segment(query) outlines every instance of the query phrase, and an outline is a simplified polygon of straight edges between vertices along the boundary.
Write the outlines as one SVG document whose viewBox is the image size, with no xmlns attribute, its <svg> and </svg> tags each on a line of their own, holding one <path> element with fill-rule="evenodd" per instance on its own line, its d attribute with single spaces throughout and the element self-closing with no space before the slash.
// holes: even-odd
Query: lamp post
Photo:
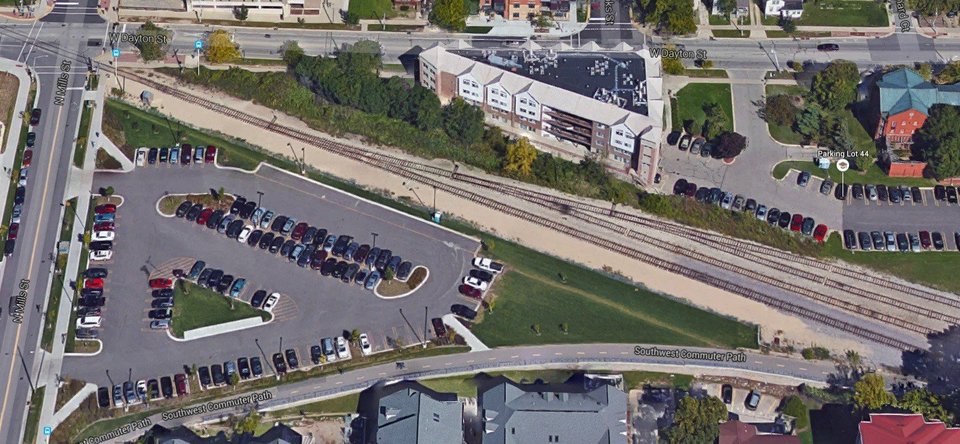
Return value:
<svg viewBox="0 0 960 444">
<path fill-rule="evenodd" d="M 86 231 L 85 227 L 82 220 L 79 217 L 79 216 L 74 208 L 73 213 L 75 217 L 80 224 L 82 231 Z M 69 205 L 69 201 L 65 202 L 67 203 L 61 202 L 60 201 L 60 206 L 64 208 L 64 212 Z"/>
<path fill-rule="evenodd" d="M 379 235 L 379 234 L 375 232 L 371 232 L 371 234 L 373 237 L 373 243 L 372 248 L 375 248 L 376 246 L 376 240 Z"/>
<path fill-rule="evenodd" d="M 263 192 L 258 190 L 258 191 L 255 192 L 258 194 L 258 204 L 257 202 L 258 209 L 261 205 L 261 201 L 264 194 Z"/>
</svg>

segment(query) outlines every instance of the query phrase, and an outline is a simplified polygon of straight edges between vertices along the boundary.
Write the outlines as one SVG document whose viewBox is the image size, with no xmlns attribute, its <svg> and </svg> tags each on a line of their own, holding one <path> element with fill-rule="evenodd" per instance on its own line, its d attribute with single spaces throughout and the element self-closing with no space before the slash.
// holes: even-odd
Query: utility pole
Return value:
<svg viewBox="0 0 960 444">
<path fill-rule="evenodd" d="M 371 232 L 371 234 L 373 238 L 373 243 L 372 248 L 375 248 L 376 246 L 376 240 L 379 234 L 375 232 Z"/>
<path fill-rule="evenodd" d="M 258 208 L 261 207 L 261 201 L 264 194 L 263 192 L 258 190 L 258 191 L 255 192 L 258 194 L 258 205 L 257 203 Z"/>
<path fill-rule="evenodd" d="M 425 311 L 423 337 L 424 337 L 423 344 L 423 348 L 427 348 L 427 328 L 428 310 L 428 306 L 424 306 Z"/>
</svg>

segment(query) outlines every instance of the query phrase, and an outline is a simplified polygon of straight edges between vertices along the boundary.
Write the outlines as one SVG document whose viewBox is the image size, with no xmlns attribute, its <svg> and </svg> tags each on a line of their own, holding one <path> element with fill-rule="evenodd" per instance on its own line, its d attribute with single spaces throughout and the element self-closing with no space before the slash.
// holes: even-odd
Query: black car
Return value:
<svg viewBox="0 0 960 444">
<path fill-rule="evenodd" d="M 283 355 L 280 352 L 273 354 L 272 358 L 273 364 L 275 368 L 278 375 L 282 375 L 286 373 L 287 370 Z"/>
<path fill-rule="evenodd" d="M 104 268 L 88 268 L 84 273 L 84 278 L 106 278 L 108 275 L 108 270 Z"/>
<path fill-rule="evenodd" d="M 113 245 L 113 241 L 94 241 L 89 243 L 89 249 L 95 251 L 112 250 Z"/>
<path fill-rule="evenodd" d="M 276 216 L 271 226 L 271 230 L 274 232 L 280 232 L 286 223 L 289 217 L 283 216 Z"/>
<path fill-rule="evenodd" d="M 847 184 L 838 184 L 834 189 L 834 194 L 836 199 L 841 200 L 845 200 L 847 197 L 849 185 Z"/>
<path fill-rule="evenodd" d="M 732 386 L 728 384 L 724 384 L 721 388 L 721 397 L 722 401 L 726 404 L 732 404 L 733 391 Z"/>
<path fill-rule="evenodd" d="M 99 387 L 97 391 L 97 395 L 98 405 L 99 408 L 109 408 L 111 399 L 109 389 L 105 387 Z"/>
<path fill-rule="evenodd" d="M 174 304 L 173 298 L 156 298 L 152 300 L 151 305 L 152 308 L 172 308 Z"/>
<path fill-rule="evenodd" d="M 9 256 L 14 252 L 16 241 L 13 239 L 9 239 L 5 242 L 4 247 L 4 254 L 5 256 Z"/>
<path fill-rule="evenodd" d="M 198 368 L 199 381 L 202 387 L 206 387 L 211 384 L 211 380 L 209 368 L 205 366 Z"/>
<path fill-rule="evenodd" d="M 95 339 L 99 338 L 99 330 L 91 328 L 78 328 L 75 332 L 75 337 L 78 339 Z M 96 310 L 97 314 L 91 313 L 90 316 L 99 316 L 99 310 Z"/>
<path fill-rule="evenodd" d="M 852 195 L 855 200 L 862 200 L 864 196 L 864 192 L 863 185 L 858 183 L 852 185 Z"/>
<path fill-rule="evenodd" d="M 946 191 L 947 201 L 950 203 L 958 203 L 958 194 L 956 189 L 952 186 L 948 187 L 946 187 Z"/>
<path fill-rule="evenodd" d="M 375 265 L 378 270 L 383 270 L 386 265 L 392 257 L 392 251 L 387 249 L 383 249 L 380 253 L 376 260 Z"/>
<path fill-rule="evenodd" d="M 778 221 L 778 226 L 785 229 L 786 228 L 790 225 L 791 219 L 791 215 L 789 212 L 783 211 L 785 212 L 781 212 Z"/>
<path fill-rule="evenodd" d="M 29 148 L 33 148 L 35 145 L 36 137 L 36 133 L 31 131 L 32 132 L 28 132 L 26 140 L 26 146 Z"/>
<path fill-rule="evenodd" d="M 853 250 L 857 248 L 857 240 L 856 235 L 854 231 L 849 229 L 843 230 L 843 239 L 845 248 L 849 250 Z"/>
<path fill-rule="evenodd" d="M 814 219 L 810 217 L 807 217 L 802 220 L 801 229 L 801 233 L 808 236 L 811 235 L 815 227 L 815 223 Z"/>
<path fill-rule="evenodd" d="M 888 201 L 889 198 L 888 189 L 885 185 L 879 184 L 881 185 L 876 185 L 877 196 L 879 201 L 883 201 L 884 202 Z"/>
<path fill-rule="evenodd" d="M 230 214 L 234 215 L 238 215 L 240 213 L 240 209 L 246 204 L 247 200 L 241 196 L 237 196 L 230 208 Z"/>
<path fill-rule="evenodd" d="M 872 238 L 869 233 L 865 232 L 858 232 L 857 236 L 859 244 L 861 250 L 866 251 L 870 251 L 872 248 Z"/>
<path fill-rule="evenodd" d="M 799 174 L 797 180 L 797 185 L 802 187 L 806 187 L 810 181 L 811 175 L 809 172 L 804 171 Z"/>
<path fill-rule="evenodd" d="M 295 349 L 287 349 L 285 352 L 286 361 L 289 368 L 291 370 L 297 369 L 299 365 Z"/>
<path fill-rule="evenodd" d="M 469 276 L 477 279 L 481 281 L 488 282 L 492 281 L 493 275 L 487 271 L 476 269 L 471 269 L 469 272 Z"/>
<path fill-rule="evenodd" d="M 320 249 L 322 249 L 323 244 L 328 234 L 328 229 L 321 228 L 314 234 L 313 244 Z"/>
<path fill-rule="evenodd" d="M 897 246 L 900 252 L 905 252 L 909 251 L 910 247 L 908 238 L 907 234 L 903 233 L 897 233 L 896 238 Z"/>
<path fill-rule="evenodd" d="M 935 199 L 939 201 L 943 201 L 946 200 L 946 188 L 942 185 L 936 185 L 934 188 L 934 193 Z"/>
<path fill-rule="evenodd" d="M 104 290 L 101 288 L 86 288 L 81 290 L 81 297 L 98 297 L 103 296 Z"/>
<path fill-rule="evenodd" d="M 721 201 L 723 197 L 723 191 L 719 188 L 715 187 L 711 188 L 708 203 L 715 205 L 718 205 Z"/>
<path fill-rule="evenodd" d="M 320 364 L 322 353 L 322 348 L 318 345 L 312 345 L 310 351 L 311 361 L 315 364 Z"/>
<path fill-rule="evenodd" d="M 21 204 L 24 202 L 25 198 L 25 194 L 26 190 L 24 186 L 19 186 L 16 188 L 15 195 L 15 201 L 14 199 L 15 204 Z"/>
<path fill-rule="evenodd" d="M 155 310 L 151 310 L 148 315 L 149 318 L 157 320 L 170 319 L 172 315 L 172 310 L 168 309 L 157 309 Z"/>
<path fill-rule="evenodd" d="M 149 399 L 160 399 L 160 385 L 158 379 L 150 379 L 147 383 L 148 389 Z"/>
<path fill-rule="evenodd" d="M 270 253 L 274 254 L 278 253 L 281 249 L 285 242 L 285 238 L 282 236 L 275 236 L 270 245 L 269 250 Z"/>
<path fill-rule="evenodd" d="M 193 203 L 188 200 L 182 202 L 178 207 L 175 212 L 176 217 L 181 218 L 185 217 L 190 210 L 193 206 Z"/>
<path fill-rule="evenodd" d="M 188 144 L 182 144 L 180 152 L 180 160 L 182 165 L 188 165 L 191 161 L 191 160 L 194 155 L 194 151 L 192 145 Z"/>
<path fill-rule="evenodd" d="M 258 243 L 258 248 L 262 250 L 267 249 L 271 244 L 274 239 L 275 235 L 273 232 L 264 232 Z"/>
<path fill-rule="evenodd" d="M 819 44 L 817 45 L 817 49 L 818 51 L 829 52 L 838 51 L 839 49 L 839 45 L 834 43 L 822 43 L 824 44 Z"/>
<path fill-rule="evenodd" d="M 936 231 L 931 234 L 933 247 L 938 251 L 942 251 L 945 247 L 945 243 L 943 237 L 941 233 Z"/>
<path fill-rule="evenodd" d="M 311 256 L 310 263 L 311 269 L 318 270 L 321 268 L 323 263 L 327 257 L 327 253 L 324 249 L 317 248 Z"/>
<path fill-rule="evenodd" d="M 256 210 L 257 206 L 256 202 L 249 201 L 241 207 L 239 212 L 239 216 L 244 219 L 249 219 Z"/>
<path fill-rule="evenodd" d="M 203 286 L 207 288 L 215 288 L 220 282 L 224 275 L 224 271 L 216 269 L 211 272 L 211 273 Z"/>
<path fill-rule="evenodd" d="M 152 298 L 166 298 L 173 297 L 175 291 L 171 288 L 167 288 L 165 289 L 158 289 L 152 291 Z"/>
<path fill-rule="evenodd" d="M 396 274 L 396 279 L 404 280 L 408 279 L 412 270 L 412 263 L 408 261 L 402 261 L 398 267 Z"/>
<path fill-rule="evenodd" d="M 360 267 L 357 263 L 353 263 L 348 266 L 346 270 L 343 274 L 341 278 L 342 282 L 347 283 L 352 283 L 353 279 L 357 272 L 359 272 Z"/>
<path fill-rule="evenodd" d="M 222 366 L 218 364 L 211 365 L 212 379 L 215 386 L 223 385 L 226 381 Z"/>
<path fill-rule="evenodd" d="M 320 269 L 321 275 L 326 276 L 331 275 L 337 266 L 337 259 L 332 257 L 325 260 Z"/>
<path fill-rule="evenodd" d="M 777 224 L 781 211 L 777 208 L 772 208 L 768 210 L 767 215 L 766 222 L 771 225 Z"/>
<path fill-rule="evenodd" d="M 354 279 L 354 283 L 361 285 L 365 285 L 364 284 L 368 275 L 366 271 L 364 270 L 359 270 L 355 276 Z"/>
<path fill-rule="evenodd" d="M 261 362 L 259 357 L 251 357 L 250 362 L 251 372 L 253 377 L 258 377 L 262 375 L 263 371 Z"/>
<path fill-rule="evenodd" d="M 250 301 L 251 306 L 255 308 L 260 308 L 265 300 L 267 293 L 265 290 L 257 290 L 254 294 Z"/>
<path fill-rule="evenodd" d="M 313 243 L 318 229 L 315 227 L 309 226 L 306 231 L 305 231 L 301 240 L 305 245 L 309 245 Z"/>
<path fill-rule="evenodd" d="M 169 376 L 165 376 L 160 378 L 161 394 L 162 392 L 163 397 L 169 399 L 173 397 L 173 385 L 172 380 Z"/>
<path fill-rule="evenodd" d="M 264 232 L 258 229 L 251 232 L 247 240 L 247 245 L 251 247 L 256 246 L 262 237 Z"/>
<path fill-rule="evenodd" d="M 917 187 L 915 186 L 910 188 L 910 192 L 912 196 L 913 201 L 917 203 L 922 203 L 922 195 L 921 190 Z"/>
<path fill-rule="evenodd" d="M 242 357 L 237 360 L 237 366 L 239 375 L 241 379 L 245 380 L 251 378 L 251 373 L 248 360 L 246 357 Z"/>
<path fill-rule="evenodd" d="M 349 263 L 345 261 L 339 261 L 336 265 L 331 274 L 331 277 L 340 279 L 346 272 L 349 267 Z"/>
<path fill-rule="evenodd" d="M 352 237 L 347 235 L 341 235 L 336 241 L 333 248 L 331 252 L 334 256 L 341 257 L 344 253 L 352 239 Z"/>
<path fill-rule="evenodd" d="M 78 299 L 78 305 L 82 307 L 101 307 L 105 305 L 105 297 L 86 297 Z"/>
<path fill-rule="evenodd" d="M 688 184 L 687 180 L 681 178 L 676 181 L 673 188 L 673 193 L 679 196 L 685 194 L 686 189 Z"/>
<path fill-rule="evenodd" d="M 697 202 L 706 203 L 709 197 L 710 193 L 710 189 L 707 187 L 700 187 L 696 192 L 694 197 Z"/>
<path fill-rule="evenodd" d="M 316 247 L 311 244 L 311 245 L 306 246 L 297 259 L 297 265 L 300 267 L 305 267 L 310 263 L 312 255 L 315 251 Z"/>
<path fill-rule="evenodd" d="M 213 212 L 210 217 L 207 221 L 206 226 L 209 229 L 215 229 L 219 226 L 220 222 L 224 216 L 224 212 L 218 209 Z"/>
<path fill-rule="evenodd" d="M 169 149 L 165 147 L 161 147 L 159 153 L 159 162 L 162 163 L 167 163 L 168 161 Z"/>
<path fill-rule="evenodd" d="M 185 216 L 186 220 L 191 221 L 195 221 L 203 209 L 203 204 L 197 203 L 192 206 Z"/>
<path fill-rule="evenodd" d="M 381 249 L 378 247 L 372 247 L 367 257 L 364 261 L 368 268 L 373 268 L 374 264 L 379 256 Z"/>
<path fill-rule="evenodd" d="M 148 151 L 148 157 L 147 155 L 148 163 L 152 165 L 156 163 L 157 162 L 158 152 L 159 150 L 156 148 L 150 148 Z"/>
<path fill-rule="evenodd" d="M 221 277 L 220 281 L 216 284 L 216 290 L 221 293 L 224 293 L 230 288 L 234 281 L 234 276 L 232 275 L 226 274 Z"/>
<path fill-rule="evenodd" d="M 39 108 L 35 108 L 31 110 L 30 119 L 30 125 L 34 126 L 38 125 L 42 114 L 42 110 Z"/>
<path fill-rule="evenodd" d="M 204 268 L 197 278 L 197 284 L 203 287 L 208 287 L 207 283 L 211 275 L 215 270 L 211 268 Z M 155 293 L 155 297 L 157 297 L 156 295 Z"/>
<path fill-rule="evenodd" d="M 477 316 L 477 312 L 461 304 L 455 304 L 451 306 L 451 312 L 455 315 L 462 317 L 468 320 L 473 320 Z"/>
<path fill-rule="evenodd" d="M 889 187 L 888 192 L 889 190 L 889 197 L 890 202 L 895 203 L 900 203 L 902 199 L 902 195 L 900 189 L 897 187 Z"/>
<path fill-rule="evenodd" d="M 283 243 L 279 251 L 280 255 L 283 257 L 289 257 L 292 251 L 297 243 L 291 239 Z"/>
<path fill-rule="evenodd" d="M 370 245 L 366 244 L 362 244 L 356 251 L 353 256 L 353 260 L 358 263 L 363 263 L 370 251 Z"/>
</svg>

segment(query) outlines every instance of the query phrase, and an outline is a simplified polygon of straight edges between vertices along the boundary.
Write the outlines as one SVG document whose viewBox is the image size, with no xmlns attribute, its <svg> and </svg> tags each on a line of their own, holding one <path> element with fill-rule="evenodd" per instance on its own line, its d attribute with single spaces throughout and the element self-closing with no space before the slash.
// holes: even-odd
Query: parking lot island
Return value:
<svg viewBox="0 0 960 444">
<path fill-rule="evenodd" d="M 391 299 L 397 299 L 405 297 L 417 291 L 427 280 L 429 276 L 429 269 L 423 266 L 417 266 L 411 273 L 410 277 L 404 281 L 397 279 L 383 281 L 374 289 L 374 293 L 378 298 L 390 300 Z"/>
<path fill-rule="evenodd" d="M 203 338 L 236 331 L 260 326 L 269 322 L 264 320 L 260 317 L 249 318 L 202 327 L 190 330 L 184 331 L 182 339 L 174 337 L 171 333 L 171 338 L 178 341 L 186 341 Z"/>
<path fill-rule="evenodd" d="M 174 298 L 175 302 L 169 334 L 172 338 L 186 340 L 197 339 L 263 325 L 272 319 L 272 315 L 264 311 L 255 309 L 248 304 L 240 300 L 234 300 L 210 290 L 189 282 L 179 281 L 175 286 Z"/>
</svg>

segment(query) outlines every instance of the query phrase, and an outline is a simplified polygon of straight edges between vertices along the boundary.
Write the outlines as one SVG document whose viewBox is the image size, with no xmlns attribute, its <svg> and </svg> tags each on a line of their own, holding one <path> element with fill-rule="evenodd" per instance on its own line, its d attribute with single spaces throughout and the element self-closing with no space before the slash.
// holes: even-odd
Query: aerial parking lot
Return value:
<svg viewBox="0 0 960 444">
<path fill-rule="evenodd" d="M 194 166 L 160 168 L 147 166 L 126 174 L 104 173 L 96 175 L 94 189 L 111 186 L 124 200 L 114 219 L 116 236 L 111 259 L 89 265 L 110 270 L 103 284 L 106 303 L 102 308 L 101 351 L 96 357 L 72 356 L 64 362 L 64 375 L 107 387 L 129 377 L 134 380 L 158 378 L 183 372 L 195 364 L 201 367 L 258 356 L 267 374 L 273 373 L 272 354 L 293 349 L 302 367 L 311 361 L 311 349 L 325 338 L 336 338 L 354 330 L 367 334 L 372 354 L 393 347 L 398 339 L 409 346 L 424 337 L 425 316 L 434 318 L 450 312 L 452 304 L 477 305 L 476 301 L 458 293 L 458 287 L 480 245 L 476 240 L 342 192 L 266 166 L 253 174 L 207 166 L 201 171 Z M 355 241 L 384 249 L 430 271 L 426 282 L 409 296 L 386 299 L 356 283 L 346 283 L 284 257 L 237 240 L 184 218 L 162 216 L 157 209 L 158 201 L 167 194 L 204 194 L 222 188 L 226 194 L 244 197 L 272 211 L 327 230 L 331 234 L 352 236 Z M 246 281 L 234 303 L 246 305 L 257 291 L 281 295 L 272 310 L 272 318 L 263 325 L 188 341 L 174 340 L 165 329 L 151 328 L 151 310 L 156 310 L 150 287 L 151 279 L 171 278 L 174 268 L 188 272 L 195 260 L 203 260 L 207 266 Z M 434 335 L 428 328 L 427 339 Z"/>
<path fill-rule="evenodd" d="M 913 187 L 891 193 L 892 187 L 880 189 L 872 185 L 868 187 L 863 184 L 851 184 L 843 210 L 844 228 L 857 233 L 863 232 L 871 234 L 876 231 L 886 236 L 888 232 L 896 236 L 902 234 L 906 236 L 907 249 L 916 251 L 912 244 L 920 243 L 919 249 L 933 251 L 940 249 L 947 251 L 957 251 L 955 233 L 960 231 L 960 206 L 957 202 L 957 189 L 938 187 L 940 191 L 935 192 L 935 188 L 921 188 Z M 943 243 L 928 242 L 929 238 L 941 238 Z M 904 251 L 899 244 L 894 250 Z M 857 249 L 864 250 L 858 241 Z M 872 249 L 877 251 L 879 242 Z"/>
</svg>

